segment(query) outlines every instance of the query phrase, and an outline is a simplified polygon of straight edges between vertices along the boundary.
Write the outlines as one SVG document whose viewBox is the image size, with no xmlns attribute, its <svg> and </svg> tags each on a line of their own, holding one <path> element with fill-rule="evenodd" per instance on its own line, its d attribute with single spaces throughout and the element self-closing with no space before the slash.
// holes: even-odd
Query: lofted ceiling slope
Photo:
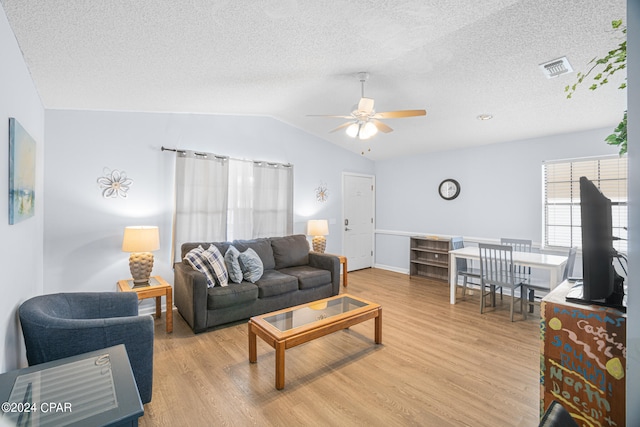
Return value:
<svg viewBox="0 0 640 427">
<path fill-rule="evenodd" d="M 626 107 L 626 91 L 616 89 L 625 76 L 594 92 L 584 87 L 568 101 L 562 89 L 576 80 L 576 72 L 547 80 L 538 65 L 566 55 L 575 70 L 585 71 L 591 58 L 604 54 L 620 43 L 609 22 L 626 17 L 626 0 L 487 0 L 480 2 L 444 0 L 362 0 L 357 2 L 329 0 L 216 0 L 120 0 L 98 1 L 74 0 L 0 0 L 46 108 L 262 115 L 271 116 L 342 147 L 375 160 L 606 127 L 614 128 Z M 356 74 L 362 70 L 371 73 L 364 94 L 375 99 L 376 110 L 427 109 L 427 116 L 384 120 L 395 131 L 364 141 L 354 140 L 342 132 L 328 133 L 345 120 L 306 116 L 317 114 L 349 114 L 362 94 Z M 492 114 L 493 120 L 478 121 L 479 114 Z"/>
</svg>

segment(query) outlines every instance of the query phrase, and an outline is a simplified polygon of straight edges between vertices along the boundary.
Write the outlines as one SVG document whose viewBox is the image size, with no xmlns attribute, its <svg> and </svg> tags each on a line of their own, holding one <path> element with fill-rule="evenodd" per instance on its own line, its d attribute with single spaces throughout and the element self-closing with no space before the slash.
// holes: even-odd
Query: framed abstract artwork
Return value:
<svg viewBox="0 0 640 427">
<path fill-rule="evenodd" d="M 15 118 L 9 118 L 9 224 L 15 224 L 34 215 L 35 205 L 35 190 L 36 150 L 36 144 L 33 139 L 19 123 Z"/>
</svg>

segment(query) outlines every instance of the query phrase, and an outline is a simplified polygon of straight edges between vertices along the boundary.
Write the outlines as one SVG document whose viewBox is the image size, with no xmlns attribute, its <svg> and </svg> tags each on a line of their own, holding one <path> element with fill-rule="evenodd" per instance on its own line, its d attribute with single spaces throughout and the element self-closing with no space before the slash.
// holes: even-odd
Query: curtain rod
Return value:
<svg viewBox="0 0 640 427">
<path fill-rule="evenodd" d="M 255 164 L 260 165 L 265 164 L 269 166 L 275 166 L 292 167 L 293 165 L 289 163 L 285 164 L 280 163 L 255 160 L 235 159 L 233 160 L 251 161 Z M 187 150 L 181 149 L 168 148 L 161 145 L 161 151 L 166 151 L 175 152 L 184 156 L 187 152 Z M 193 151 L 194 155 L 205 158 L 212 153 L 207 153 L 197 152 Z M 223 160 L 229 159 L 229 156 L 222 156 L 213 154 L 213 156 L 218 159 Z"/>
<path fill-rule="evenodd" d="M 168 151 L 175 152 L 184 153 L 187 151 L 183 150 L 175 149 L 171 148 L 167 148 L 163 146 L 161 146 L 161 151 Z"/>
<path fill-rule="evenodd" d="M 210 153 L 199 152 L 193 151 L 193 154 L 196 156 L 206 158 L 210 155 L 212 155 L 217 159 L 221 160 L 225 160 L 228 159 L 228 156 L 223 156 Z M 188 150 L 180 149 L 167 148 L 163 146 L 161 146 L 161 151 L 168 151 L 175 152 L 181 155 L 186 155 Z"/>
</svg>

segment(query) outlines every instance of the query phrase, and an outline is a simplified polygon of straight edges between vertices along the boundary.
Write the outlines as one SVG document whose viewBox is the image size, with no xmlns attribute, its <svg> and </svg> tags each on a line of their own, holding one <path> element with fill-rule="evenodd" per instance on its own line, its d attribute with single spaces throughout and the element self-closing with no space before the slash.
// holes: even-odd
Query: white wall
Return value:
<svg viewBox="0 0 640 427">
<path fill-rule="evenodd" d="M 612 132 L 615 124 L 610 128 L 485 146 L 474 148 L 421 155 L 406 159 L 397 159 L 376 162 L 377 200 L 385 202 L 377 205 L 376 265 L 407 273 L 409 266 L 409 235 L 416 234 L 455 235 L 489 240 L 507 237 L 529 239 L 540 244 L 542 237 L 542 161 L 618 153 L 616 148 L 606 145 L 603 138 Z M 438 195 L 438 185 L 446 178 L 455 178 L 461 185 L 460 195 L 452 201 L 446 201 Z"/>
<path fill-rule="evenodd" d="M 628 141 L 629 151 L 629 240 L 629 288 L 634 290 L 629 292 L 629 297 L 627 337 L 627 426 L 639 426 L 640 423 L 640 362 L 640 290 L 636 289 L 640 286 L 640 117 L 640 1 L 630 0 L 627 2 L 628 78 Z"/>
<path fill-rule="evenodd" d="M 44 109 L 18 46 L 3 9 L 0 6 L 0 55 L 1 59 L 0 74 L 0 161 L 0 261 L 2 268 L 2 276 L 0 306 L 0 373 L 26 365 L 23 340 L 17 318 L 17 309 L 22 302 L 32 296 L 42 292 L 43 272 L 42 234 L 43 226 L 43 159 L 45 146 L 44 131 Z M 14 117 L 36 142 L 36 192 L 35 216 L 14 225 L 9 225 L 8 216 L 8 117 Z"/>
<path fill-rule="evenodd" d="M 46 110 L 46 120 L 48 149 L 45 164 L 46 175 L 45 190 L 47 209 L 45 217 L 44 250 L 45 292 L 74 291 L 114 291 L 117 280 L 129 277 L 128 254 L 120 251 L 123 228 L 128 225 L 159 225 L 161 233 L 161 250 L 155 253 L 154 274 L 160 274 L 172 284 L 171 237 L 175 154 L 160 151 L 161 146 L 205 151 L 237 158 L 290 163 L 294 164 L 294 233 L 306 233 L 306 220 L 310 218 L 325 218 L 333 221 L 327 241 L 327 252 L 341 253 L 341 178 L 344 171 L 373 174 L 373 164 L 370 160 L 337 147 L 272 118 L 182 114 L 128 113 Z M 124 170 L 134 182 L 126 199 L 104 199 L 96 181 L 105 168 Z M 326 203 L 316 202 L 314 189 L 323 181 L 331 191 Z"/>
</svg>

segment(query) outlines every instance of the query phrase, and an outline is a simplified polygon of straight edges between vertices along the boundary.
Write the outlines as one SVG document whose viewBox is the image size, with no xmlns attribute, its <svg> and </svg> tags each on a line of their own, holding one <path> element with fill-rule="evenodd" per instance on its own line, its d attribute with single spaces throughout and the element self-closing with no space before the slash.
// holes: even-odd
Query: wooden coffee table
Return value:
<svg viewBox="0 0 640 427">
<path fill-rule="evenodd" d="M 336 296 L 258 316 L 252 317 L 248 324 L 249 350 L 249 360 L 252 364 L 257 362 L 257 335 L 275 350 L 275 369 L 276 373 L 275 382 L 276 389 L 284 389 L 285 379 L 285 350 L 365 321 L 371 319 L 375 319 L 375 344 L 382 344 L 382 306 L 369 302 L 348 294 L 342 294 Z"/>
</svg>

